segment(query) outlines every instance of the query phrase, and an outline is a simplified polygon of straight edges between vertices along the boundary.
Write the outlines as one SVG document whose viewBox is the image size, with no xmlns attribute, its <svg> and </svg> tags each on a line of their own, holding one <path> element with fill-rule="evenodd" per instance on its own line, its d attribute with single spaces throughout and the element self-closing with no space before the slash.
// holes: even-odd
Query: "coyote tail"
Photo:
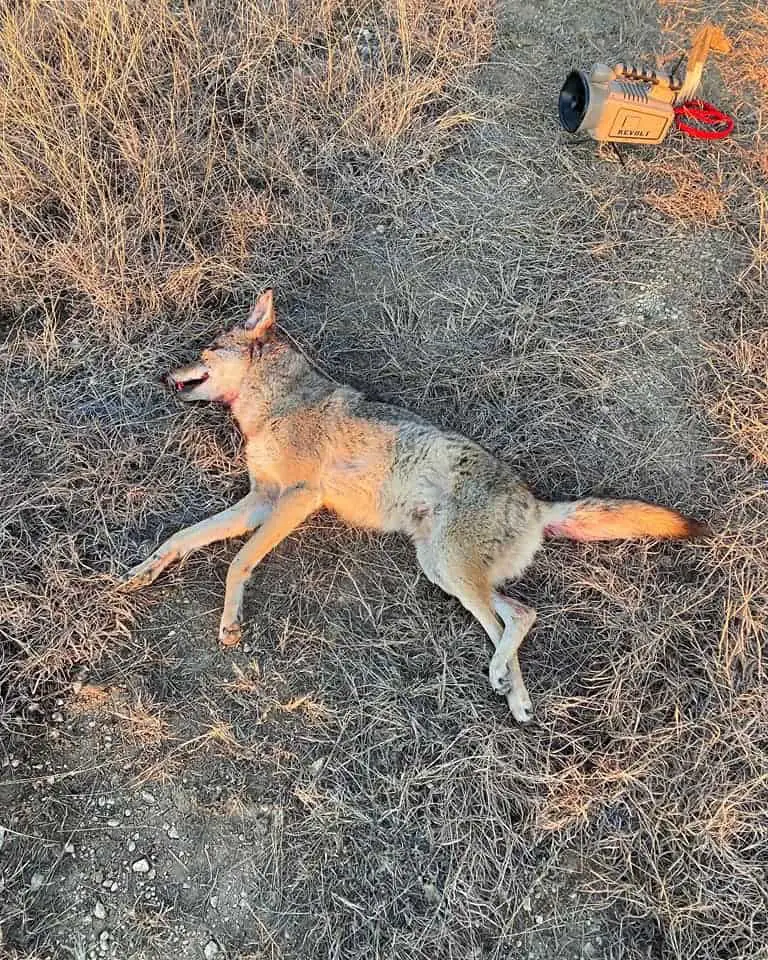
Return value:
<svg viewBox="0 0 768 960">
<path fill-rule="evenodd" d="M 562 537 L 579 541 L 652 538 L 659 539 L 688 539 L 706 535 L 709 531 L 707 525 L 686 517 L 674 510 L 634 500 L 615 500 L 590 498 L 576 501 L 546 504 L 544 510 L 544 536 L 549 537 Z"/>
</svg>

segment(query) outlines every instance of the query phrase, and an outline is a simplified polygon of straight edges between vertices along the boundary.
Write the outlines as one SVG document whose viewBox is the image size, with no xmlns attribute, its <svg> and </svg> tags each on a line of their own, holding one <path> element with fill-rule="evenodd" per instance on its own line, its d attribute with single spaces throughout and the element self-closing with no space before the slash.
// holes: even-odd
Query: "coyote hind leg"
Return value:
<svg viewBox="0 0 768 960">
<path fill-rule="evenodd" d="M 513 715 L 521 722 L 530 721 L 532 714 L 532 704 L 522 676 L 518 656 L 518 649 L 536 619 L 536 611 L 496 592 L 493 598 L 493 607 L 504 623 L 502 636 L 489 666 L 489 678 L 491 685 L 498 693 L 506 695 Z"/>
<path fill-rule="evenodd" d="M 460 570 L 457 565 L 449 566 L 434 555 L 433 549 L 422 543 L 417 545 L 417 556 L 420 564 L 428 578 L 446 592 L 457 598 L 486 631 L 496 650 L 489 669 L 489 678 L 494 691 L 506 696 L 511 713 L 518 722 L 525 723 L 532 718 L 532 704 L 521 673 L 516 649 L 535 619 L 535 612 L 491 590 L 484 574 L 474 575 L 467 570 Z M 505 652 L 511 647 L 516 623 L 521 627 L 521 632 L 512 652 Z M 495 677 L 494 665 L 504 662 L 504 676 Z M 516 620 L 515 611 L 524 612 Z"/>
</svg>

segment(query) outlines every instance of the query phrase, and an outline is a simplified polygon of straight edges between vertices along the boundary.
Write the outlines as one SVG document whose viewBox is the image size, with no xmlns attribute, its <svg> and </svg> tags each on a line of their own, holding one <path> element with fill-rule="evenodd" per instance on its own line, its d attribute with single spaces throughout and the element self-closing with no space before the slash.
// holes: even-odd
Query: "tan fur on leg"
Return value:
<svg viewBox="0 0 768 960">
<path fill-rule="evenodd" d="M 308 517 L 322 505 L 322 497 L 317 491 L 298 488 L 284 493 L 275 505 L 271 513 L 260 528 L 240 550 L 231 564 L 227 575 L 224 605 L 218 640 L 226 647 L 239 642 L 241 630 L 239 620 L 244 587 L 254 567 L 276 546 Z"/>
<path fill-rule="evenodd" d="M 517 650 L 536 619 L 536 611 L 497 593 L 492 604 L 504 623 L 504 628 L 501 640 L 493 657 L 489 669 L 489 678 L 491 685 L 498 693 L 506 695 L 513 716 L 520 722 L 528 722 L 532 716 L 532 704 L 521 673 Z"/>
<path fill-rule="evenodd" d="M 253 491 L 232 507 L 220 512 L 205 520 L 179 531 L 167 540 L 144 561 L 126 573 L 122 582 L 123 589 L 132 591 L 151 584 L 168 566 L 197 549 L 217 541 L 243 535 L 259 526 L 268 516 L 272 508 L 271 501 L 261 493 Z"/>
</svg>

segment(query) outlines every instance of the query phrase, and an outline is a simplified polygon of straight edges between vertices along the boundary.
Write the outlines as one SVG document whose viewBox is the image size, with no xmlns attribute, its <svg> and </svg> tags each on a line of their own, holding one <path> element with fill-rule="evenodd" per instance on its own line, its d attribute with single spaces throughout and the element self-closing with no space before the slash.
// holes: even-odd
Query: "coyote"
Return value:
<svg viewBox="0 0 768 960">
<path fill-rule="evenodd" d="M 245 323 L 219 336 L 195 364 L 169 373 L 165 380 L 183 401 L 215 401 L 228 405 L 244 436 L 251 491 L 235 505 L 172 536 L 122 579 L 127 590 L 151 584 L 169 564 L 212 542 L 253 533 L 229 565 L 219 639 L 225 647 L 240 642 L 243 589 L 256 564 L 310 515 L 325 507 L 352 526 L 404 534 L 414 542 L 418 562 L 429 580 L 454 597 L 480 622 L 495 647 L 488 672 L 492 689 L 506 697 L 513 716 L 521 723 L 531 719 L 532 709 L 518 660 L 518 648 L 536 619 L 536 612 L 506 594 L 506 583 L 522 576 L 545 537 L 564 537 L 580 541 L 641 538 L 689 538 L 705 533 L 705 526 L 672 510 L 638 501 L 589 499 L 551 504 L 537 499 L 509 466 L 463 435 L 446 432 L 404 410 L 368 400 L 356 390 L 329 381 L 276 331 L 272 290 L 262 293 Z"/>
</svg>

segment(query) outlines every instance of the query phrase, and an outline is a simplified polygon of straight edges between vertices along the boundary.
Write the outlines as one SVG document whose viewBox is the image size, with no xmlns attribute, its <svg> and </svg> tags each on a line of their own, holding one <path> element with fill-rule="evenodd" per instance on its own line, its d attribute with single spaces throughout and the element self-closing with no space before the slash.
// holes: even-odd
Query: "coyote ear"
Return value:
<svg viewBox="0 0 768 960">
<path fill-rule="evenodd" d="M 275 321 L 275 314 L 272 289 L 263 292 L 256 302 L 244 326 L 250 338 L 255 339 L 262 338 L 273 325 Z"/>
</svg>

